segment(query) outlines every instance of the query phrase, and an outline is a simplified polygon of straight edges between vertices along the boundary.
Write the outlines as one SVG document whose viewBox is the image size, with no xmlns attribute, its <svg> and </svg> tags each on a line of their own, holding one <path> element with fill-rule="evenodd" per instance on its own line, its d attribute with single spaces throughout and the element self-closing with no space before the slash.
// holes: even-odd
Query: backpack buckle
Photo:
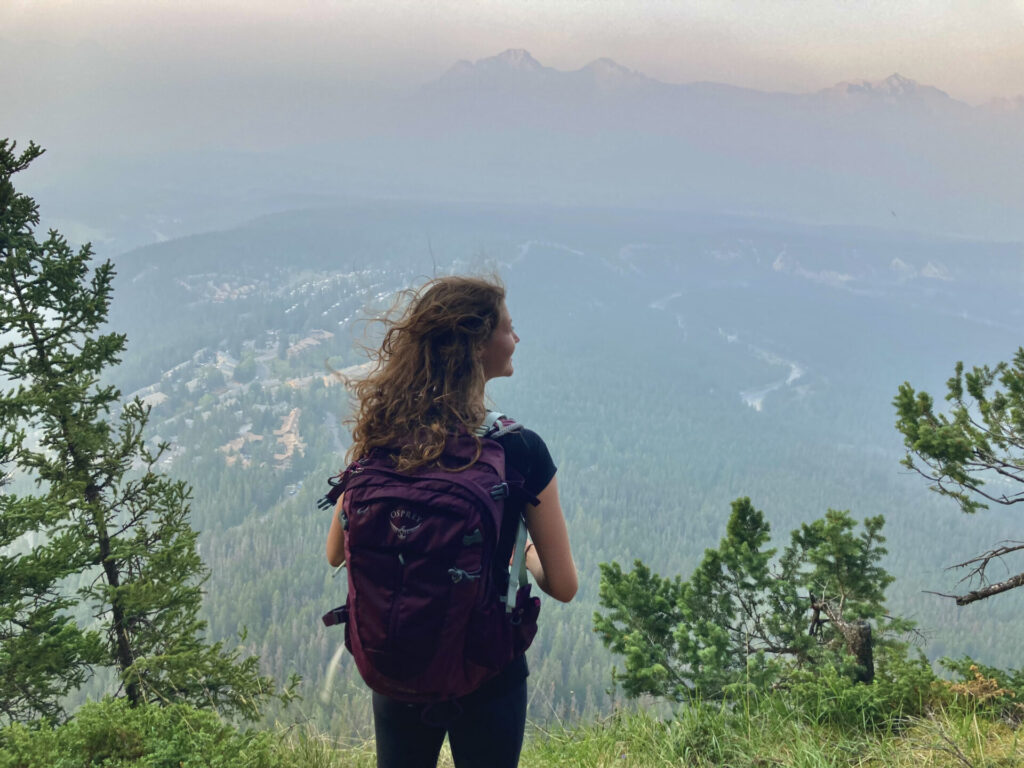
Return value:
<svg viewBox="0 0 1024 768">
<path fill-rule="evenodd" d="M 497 484 L 491 488 L 490 493 L 491 498 L 497 501 L 506 498 L 510 495 L 510 488 L 507 482 L 502 482 Z"/>
<path fill-rule="evenodd" d="M 328 627 L 343 623 L 347 623 L 349 618 L 349 612 L 348 605 L 346 604 L 335 608 L 323 615 L 322 620 L 323 624 Z"/>
</svg>

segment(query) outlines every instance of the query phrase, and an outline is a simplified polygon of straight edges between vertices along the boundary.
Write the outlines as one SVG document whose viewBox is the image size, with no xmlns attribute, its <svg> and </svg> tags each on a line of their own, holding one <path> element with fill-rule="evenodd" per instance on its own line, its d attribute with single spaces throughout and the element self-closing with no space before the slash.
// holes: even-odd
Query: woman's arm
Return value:
<svg viewBox="0 0 1024 768">
<path fill-rule="evenodd" d="M 532 547 L 528 541 L 526 548 L 526 566 L 542 591 L 562 602 L 569 602 L 575 596 L 578 586 L 577 572 L 572 557 L 567 528 L 558 495 L 557 480 L 553 477 L 547 486 L 538 496 L 538 505 L 528 505 L 526 513 L 527 528 L 532 541 Z"/>
<path fill-rule="evenodd" d="M 345 553 L 344 548 L 345 536 L 340 517 L 342 508 L 343 498 L 343 494 L 339 498 L 333 513 L 326 544 L 326 553 L 328 562 L 333 568 L 342 565 L 345 560 Z"/>
</svg>

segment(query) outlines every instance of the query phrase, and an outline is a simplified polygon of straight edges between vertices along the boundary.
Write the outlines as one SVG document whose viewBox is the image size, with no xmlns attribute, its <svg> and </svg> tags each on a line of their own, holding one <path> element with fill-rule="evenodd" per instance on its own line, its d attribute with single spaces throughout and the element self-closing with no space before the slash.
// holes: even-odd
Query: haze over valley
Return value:
<svg viewBox="0 0 1024 768">
<path fill-rule="evenodd" d="M 151 407 L 148 438 L 169 444 L 159 467 L 193 486 L 192 519 L 210 575 L 203 606 L 211 640 L 243 641 L 278 681 L 297 671 L 305 680 L 295 713 L 338 735 L 371 736 L 370 700 L 337 631 L 321 627 L 320 614 L 342 602 L 346 575 L 331 573 L 322 554 L 329 518 L 314 505 L 345 460 L 349 400 L 339 375 L 358 376 L 379 327 L 366 320 L 391 306 L 396 292 L 442 274 L 481 273 L 501 276 L 518 336 L 514 376 L 489 385 L 492 404 L 545 437 L 554 458 L 580 576 L 579 598 L 566 606 L 547 599 L 531 658 L 530 722 L 575 721 L 609 713 L 622 699 L 609 690 L 614 659 L 593 632 L 601 563 L 643 561 L 659 574 L 687 576 L 723 536 L 732 500 L 746 496 L 766 515 L 779 548 L 796 527 L 837 508 L 859 519 L 884 514 L 890 610 L 919 623 L 914 641 L 930 660 L 968 655 L 994 666 L 1020 667 L 1024 589 L 961 609 L 936 594 L 963 590 L 950 566 L 1020 534 L 1019 511 L 1000 507 L 967 517 L 906 468 L 892 400 L 905 380 L 941 399 L 956 362 L 992 365 L 1015 355 L 1024 325 L 1024 85 L 1005 53 L 1019 51 L 1018 6 L 994 4 L 988 18 L 960 3 L 941 13 L 915 0 L 899 6 L 873 1 L 839 11 L 826 4 L 650 4 L 599 4 L 528 2 L 530 15 L 505 4 L 313 3 L 287 9 L 269 4 L 128 8 L 116 0 L 92 11 L 47 1 L 0 10 L 0 134 L 48 149 L 17 182 L 39 202 L 44 225 L 112 260 L 117 273 L 108 327 L 127 334 L 129 347 L 108 381 Z M 99 696 L 108 682 L 97 677 L 78 696 Z M 14 474 L 12 489 L 28 490 L 29 478 Z"/>
<path fill-rule="evenodd" d="M 401 89 L 325 93 L 297 104 L 247 99 L 246 92 L 225 93 L 226 105 L 239 98 L 234 115 L 211 134 L 187 111 L 173 120 L 186 134 L 170 135 L 166 102 L 142 109 L 151 96 L 136 104 L 131 130 L 114 134 L 80 124 L 40 123 L 42 112 L 18 115 L 18 134 L 37 138 L 53 149 L 32 183 L 53 222 L 75 239 L 89 239 L 112 251 L 241 222 L 255 214 L 358 199 L 404 199 L 725 212 L 821 224 L 856 224 L 892 230 L 924 231 L 991 240 L 1021 239 L 1024 229 L 1024 96 L 1011 95 L 974 106 L 953 98 L 939 88 L 896 74 L 872 82 L 855 78 L 811 93 L 766 92 L 709 82 L 667 84 L 603 58 L 571 72 L 545 66 L 524 50 L 510 50 L 472 63 L 462 60 L 422 84 Z M 185 139 L 190 130 L 202 131 L 202 146 Z"/>
<path fill-rule="evenodd" d="M 1007 358 L 1019 342 L 1023 272 L 1020 246 L 853 228 L 812 227 L 740 217 L 628 210 L 376 202 L 269 215 L 236 228 L 140 248 L 120 257 L 112 326 L 131 329 L 130 353 L 117 375 L 118 384 L 153 403 L 153 431 L 174 445 L 165 467 L 196 485 L 194 515 L 213 574 L 206 605 L 216 637 L 247 625 L 253 647 L 278 675 L 297 668 L 325 701 L 310 700 L 311 713 L 338 728 L 369 720 L 346 656 L 326 692 L 327 671 L 341 637 L 318 627 L 318 614 L 335 603 L 344 586 L 329 576 L 320 554 L 325 521 L 312 504 L 344 460 L 346 397 L 330 370 L 349 370 L 363 361 L 353 344 L 373 332 L 360 319 L 388 305 L 393 292 L 435 273 L 497 271 L 508 282 L 510 307 L 521 341 L 515 357 L 516 375 L 491 387 L 494 404 L 545 435 L 555 456 L 581 574 L 580 600 L 568 606 L 549 604 L 535 655 L 535 719 L 606 711 L 609 658 L 590 630 L 599 562 L 643 560 L 660 573 L 685 575 L 721 536 L 731 499 L 747 494 L 765 512 L 780 543 L 792 528 L 833 508 L 850 510 L 856 518 L 885 514 L 893 609 L 920 622 L 929 656 L 970 653 L 995 663 L 1014 664 L 1020 619 L 1016 595 L 966 611 L 922 590 L 952 591 L 957 577 L 943 570 L 959 557 L 1018 534 L 1011 514 L 994 509 L 973 520 L 932 496 L 921 479 L 898 466 L 902 448 L 890 402 L 904 379 L 938 392 L 958 359 L 981 363 Z"/>
</svg>

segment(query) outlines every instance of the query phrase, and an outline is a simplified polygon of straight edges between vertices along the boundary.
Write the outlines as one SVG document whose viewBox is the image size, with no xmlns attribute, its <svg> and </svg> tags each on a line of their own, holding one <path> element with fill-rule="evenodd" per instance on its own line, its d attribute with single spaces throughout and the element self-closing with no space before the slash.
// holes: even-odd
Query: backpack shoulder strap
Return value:
<svg viewBox="0 0 1024 768">
<path fill-rule="evenodd" d="M 483 422 L 473 433 L 478 437 L 497 438 L 523 428 L 521 425 L 500 412 L 489 410 Z"/>
<path fill-rule="evenodd" d="M 520 517 L 518 521 L 514 546 L 514 554 L 510 569 L 507 594 L 502 598 L 507 613 L 512 613 L 516 606 L 516 592 L 528 583 L 525 562 L 525 547 L 527 536 L 527 530 L 524 517 Z M 496 411 L 489 411 L 482 424 L 475 432 L 477 436 L 495 439 L 515 431 L 522 429 L 522 425 Z M 522 487 L 523 481 L 521 477 L 514 484 L 518 492 L 528 501 L 535 504 L 537 500 Z"/>
<path fill-rule="evenodd" d="M 474 434 L 478 437 L 491 437 L 490 433 L 505 415 L 496 411 L 488 411 L 482 423 L 474 430 Z"/>
</svg>

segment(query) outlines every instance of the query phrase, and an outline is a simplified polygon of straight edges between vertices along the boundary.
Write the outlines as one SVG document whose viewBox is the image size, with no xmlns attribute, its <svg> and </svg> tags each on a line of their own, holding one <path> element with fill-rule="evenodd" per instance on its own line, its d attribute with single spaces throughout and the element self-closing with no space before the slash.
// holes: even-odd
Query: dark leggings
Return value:
<svg viewBox="0 0 1024 768">
<path fill-rule="evenodd" d="M 495 696 L 474 694 L 446 705 L 410 705 L 395 701 L 376 693 L 372 694 L 378 768 L 435 768 L 444 738 L 447 732 L 456 768 L 516 768 L 524 735 L 527 697 L 524 680 Z"/>
</svg>

